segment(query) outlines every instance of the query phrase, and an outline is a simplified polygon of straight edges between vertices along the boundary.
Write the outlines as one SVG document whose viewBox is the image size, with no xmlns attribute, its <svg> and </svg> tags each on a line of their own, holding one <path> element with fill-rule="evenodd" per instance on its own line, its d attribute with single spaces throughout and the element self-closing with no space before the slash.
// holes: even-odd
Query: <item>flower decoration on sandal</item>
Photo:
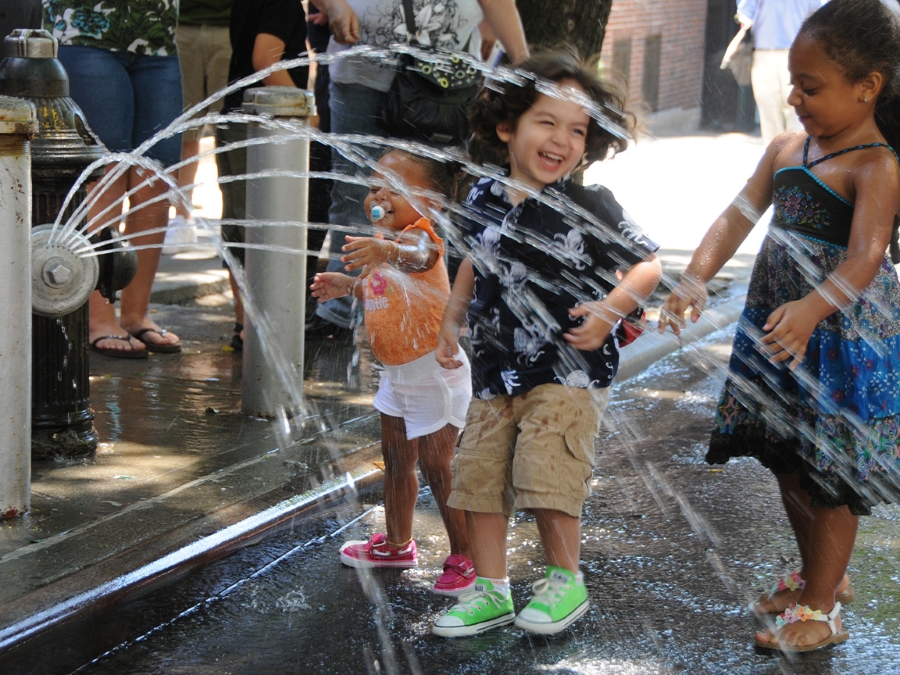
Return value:
<svg viewBox="0 0 900 675">
<path fill-rule="evenodd" d="M 781 614 L 777 616 L 775 621 L 776 629 L 795 622 L 812 620 L 819 621 L 828 621 L 828 619 L 823 619 L 823 614 L 821 610 L 812 610 L 809 606 L 794 604 L 789 607 Z"/>
<path fill-rule="evenodd" d="M 772 592 L 795 591 L 803 589 L 805 586 L 805 581 L 800 576 L 799 571 L 795 570 L 790 573 L 789 576 L 779 578 Z"/>
</svg>

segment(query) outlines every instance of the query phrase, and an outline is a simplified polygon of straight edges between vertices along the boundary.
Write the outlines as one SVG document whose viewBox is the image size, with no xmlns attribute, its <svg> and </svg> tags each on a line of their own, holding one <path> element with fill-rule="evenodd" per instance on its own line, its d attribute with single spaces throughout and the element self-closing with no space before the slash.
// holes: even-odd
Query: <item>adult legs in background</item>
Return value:
<svg viewBox="0 0 900 675">
<path fill-rule="evenodd" d="M 192 107 L 226 86 L 228 82 L 228 70 L 231 54 L 229 31 L 228 26 L 192 25 L 179 25 L 176 29 L 175 40 L 178 47 L 184 104 L 185 109 Z M 181 156 L 182 161 L 198 156 L 203 126 L 183 132 Z M 181 189 L 195 182 L 198 165 L 196 161 L 181 167 L 178 173 L 178 184 Z M 191 192 L 189 191 L 184 202 L 180 200 L 175 203 L 176 215 L 186 219 L 190 216 Z M 196 114 L 200 117 L 207 112 L 216 112 L 222 109 L 222 99 Z"/>
<path fill-rule="evenodd" d="M 83 111 L 90 127 L 111 152 L 127 152 L 137 148 L 179 115 L 182 109 L 180 75 L 177 56 L 155 57 L 113 52 L 89 47 L 62 46 L 59 50 L 59 57 L 69 76 L 71 96 Z M 163 331 L 148 315 L 149 302 L 168 219 L 168 202 L 164 199 L 154 203 L 152 199 L 166 193 L 169 186 L 160 178 L 142 186 L 147 173 L 132 167 L 102 194 L 92 214 L 117 201 L 127 190 L 138 188 L 130 198 L 130 210 L 125 220 L 125 234 L 135 246 L 150 245 L 154 247 L 138 251 L 138 266 L 136 276 L 129 286 L 121 292 L 120 319 L 116 323 L 114 307 L 101 298 L 90 302 L 90 334 L 92 342 L 102 335 L 121 335 L 122 330 L 137 336 L 151 350 L 171 351 L 179 349 L 177 336 Z M 165 168 L 179 162 L 181 141 L 179 133 L 154 144 L 144 152 L 144 156 L 157 161 Z M 97 343 L 97 347 L 127 351 L 127 342 L 110 340 Z M 94 225 L 118 218 L 120 206 L 115 206 Z"/>
<path fill-rule="evenodd" d="M 245 226 L 225 221 L 242 221 L 246 219 L 246 180 L 220 183 L 223 200 L 223 207 L 221 231 L 223 242 L 234 243 L 245 243 Z M 238 176 L 246 173 L 246 148 L 239 148 L 215 154 L 219 177 Z M 242 349 L 245 334 L 244 315 L 242 296 L 230 267 L 230 261 L 223 257 L 223 266 L 229 269 L 229 278 L 234 300 L 235 324 L 232 345 L 235 349 Z M 216 146 L 220 148 L 246 139 L 246 124 L 233 123 L 217 128 Z M 231 247 L 229 250 L 237 264 L 244 266 L 245 247 Z"/>
<path fill-rule="evenodd" d="M 164 182 L 158 179 L 149 185 L 142 185 L 146 174 L 133 166 L 101 194 L 93 213 L 97 213 L 120 198 L 127 191 L 140 186 L 129 198 L 130 208 L 125 220 L 124 236 L 137 248 L 137 270 L 134 280 L 120 294 L 120 315 L 117 322 L 115 307 L 95 291 L 90 298 L 90 322 L 89 331 L 91 343 L 104 335 L 138 334 L 141 330 L 150 329 L 140 337 L 152 351 L 155 347 L 179 344 L 178 335 L 167 332 L 163 335 L 161 327 L 149 318 L 150 292 L 159 262 L 162 243 L 165 235 L 164 229 L 159 229 L 167 221 L 169 204 L 165 199 L 143 206 L 154 198 L 166 193 L 169 188 Z M 101 340 L 95 346 L 105 349 L 128 350 L 123 340 Z M 140 343 L 131 339 L 131 349 L 141 349 Z M 120 204 L 111 208 L 110 214 L 121 208 Z M 109 219 L 108 215 L 100 216 L 99 223 Z M 159 231 L 142 234 L 155 229 Z"/>
<path fill-rule="evenodd" d="M 800 129 L 799 120 L 792 107 L 786 102 L 791 90 L 788 66 L 788 50 L 756 50 L 753 54 L 751 77 L 753 93 L 759 111 L 761 135 L 765 145 L 769 144 L 774 137 L 786 130 Z"/>
<path fill-rule="evenodd" d="M 329 90 L 329 107 L 331 114 L 331 133 L 336 134 L 356 134 L 383 137 L 384 133 L 377 125 L 377 120 L 384 103 L 385 94 L 365 86 L 341 84 L 332 81 Z M 336 181 L 331 192 L 331 205 L 329 209 L 330 236 L 329 257 L 327 270 L 346 273 L 340 260 L 346 235 L 364 236 L 370 224 L 364 209 L 364 200 L 368 190 L 367 185 Z M 357 322 L 352 307 L 352 298 L 346 297 L 319 303 L 316 308 L 316 315 L 334 326 L 346 329 L 352 328 Z M 366 163 L 345 157 L 339 149 L 332 149 L 332 168 L 335 173 L 367 180 L 371 173 L 371 167 Z M 373 161 L 381 154 L 380 147 L 354 145 L 353 150 L 362 153 Z"/>
</svg>

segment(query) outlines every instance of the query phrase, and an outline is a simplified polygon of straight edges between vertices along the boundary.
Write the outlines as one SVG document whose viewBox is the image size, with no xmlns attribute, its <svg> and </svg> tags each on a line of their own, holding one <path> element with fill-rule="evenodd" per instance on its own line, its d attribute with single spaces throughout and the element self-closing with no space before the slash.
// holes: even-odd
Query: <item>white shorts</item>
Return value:
<svg viewBox="0 0 900 675">
<path fill-rule="evenodd" d="M 379 387 L 373 403 L 375 408 L 383 414 L 404 419 L 406 426 L 406 435 L 409 440 L 437 432 L 448 424 L 463 429 L 472 394 L 470 365 L 466 354 L 460 349 L 455 358 L 464 362 L 459 369 L 445 369 L 436 361 L 434 353 L 427 354 L 409 363 L 397 366 L 381 366 Z"/>
</svg>

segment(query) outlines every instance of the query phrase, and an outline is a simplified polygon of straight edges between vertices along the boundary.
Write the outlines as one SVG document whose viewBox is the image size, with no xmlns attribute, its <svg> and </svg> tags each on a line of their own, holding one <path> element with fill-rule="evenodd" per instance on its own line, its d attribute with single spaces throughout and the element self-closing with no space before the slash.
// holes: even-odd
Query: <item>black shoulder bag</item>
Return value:
<svg viewBox="0 0 900 675">
<path fill-rule="evenodd" d="M 422 47 L 413 42 L 418 49 L 428 51 L 427 57 L 421 58 L 408 54 L 401 55 L 393 84 L 387 94 L 386 102 L 379 125 L 392 136 L 445 145 L 462 144 L 469 136 L 466 107 L 480 88 L 482 78 L 479 69 L 453 53 Z M 415 18 L 411 0 L 403 0 L 407 28 L 411 37 L 416 35 Z"/>
</svg>

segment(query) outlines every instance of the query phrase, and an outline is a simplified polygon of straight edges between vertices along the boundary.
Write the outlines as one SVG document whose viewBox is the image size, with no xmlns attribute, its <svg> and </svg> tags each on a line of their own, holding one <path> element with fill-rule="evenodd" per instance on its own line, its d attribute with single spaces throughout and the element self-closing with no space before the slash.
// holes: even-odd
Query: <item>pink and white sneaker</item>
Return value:
<svg viewBox="0 0 900 675">
<path fill-rule="evenodd" d="M 411 540 L 404 547 L 399 549 L 389 545 L 385 534 L 377 533 L 368 541 L 348 541 L 340 548 L 340 561 L 345 565 L 356 568 L 390 567 L 397 568 L 404 568 L 417 567 L 417 549 L 415 541 Z"/>
<path fill-rule="evenodd" d="M 443 573 L 433 586 L 433 592 L 446 596 L 457 597 L 473 589 L 476 581 L 475 569 L 472 561 L 463 555 L 457 554 L 452 554 L 446 560 L 443 566 Z"/>
</svg>

